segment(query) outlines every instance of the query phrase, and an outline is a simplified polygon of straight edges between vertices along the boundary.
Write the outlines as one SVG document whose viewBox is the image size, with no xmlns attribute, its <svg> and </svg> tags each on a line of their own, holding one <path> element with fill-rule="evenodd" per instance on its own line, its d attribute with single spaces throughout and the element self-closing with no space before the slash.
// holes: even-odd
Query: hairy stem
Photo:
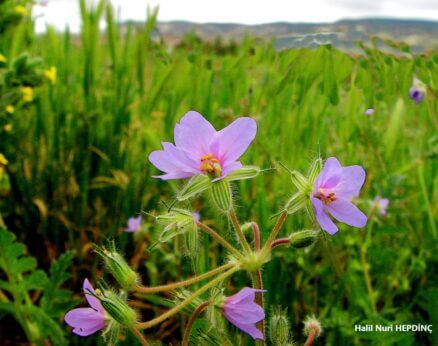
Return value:
<svg viewBox="0 0 438 346">
<path fill-rule="evenodd" d="M 262 258 L 268 255 L 269 252 L 271 247 L 271 243 L 274 241 L 281 229 L 287 217 L 287 212 L 283 211 L 280 215 L 276 223 L 262 249 L 260 255 Z"/>
<path fill-rule="evenodd" d="M 207 301 L 198 306 L 192 314 L 185 329 L 184 338 L 183 336 L 182 346 L 189 346 L 189 340 L 192 328 L 195 321 L 199 314 L 207 308 L 210 303 L 210 302 Z"/>
<path fill-rule="evenodd" d="M 158 324 L 182 310 L 182 309 L 188 305 L 196 298 L 223 280 L 235 273 L 240 268 L 234 267 L 227 271 L 200 288 L 191 295 L 184 301 L 160 316 L 154 319 L 147 322 L 137 323 L 137 327 L 141 329 L 147 329 L 152 327 Z"/>
<path fill-rule="evenodd" d="M 373 313 L 377 312 L 374 296 L 374 292 L 369 272 L 368 264 L 366 258 L 366 250 L 362 240 L 361 241 L 359 248 L 361 262 L 364 278 L 367 288 L 371 306 Z"/>
<path fill-rule="evenodd" d="M 248 242 L 245 237 L 241 228 L 236 214 L 234 210 L 232 208 L 228 213 L 229 218 L 237 234 L 239 241 L 240 242 L 242 247 L 246 253 L 247 254 L 251 253 L 251 250 Z"/>
<path fill-rule="evenodd" d="M 218 234 L 218 233 L 208 226 L 198 221 L 196 223 L 199 228 L 205 232 L 210 235 L 221 244 L 225 247 L 231 252 L 239 258 L 241 258 L 242 254 L 234 247 L 231 244 Z"/>
<path fill-rule="evenodd" d="M 308 336 L 304 344 L 304 346 L 311 346 L 313 344 L 316 334 L 316 332 L 312 331 Z"/>
<path fill-rule="evenodd" d="M 258 224 L 252 221 L 251 226 L 253 232 L 254 244 L 254 251 L 258 252 L 260 249 L 260 230 Z"/>
<path fill-rule="evenodd" d="M 257 271 L 251 274 L 251 278 L 253 286 L 253 288 L 263 290 L 263 283 L 262 274 L 260 269 L 257 270 Z M 263 294 L 261 293 L 256 293 L 255 300 L 257 304 L 261 306 L 264 311 L 264 301 Z M 257 327 L 265 336 L 265 323 L 264 318 L 263 320 L 257 323 Z M 255 345 L 265 345 L 265 341 L 263 340 L 257 340 Z"/>
<path fill-rule="evenodd" d="M 271 250 L 278 246 L 285 245 L 290 245 L 290 239 L 288 238 L 280 238 L 276 240 L 274 240 L 271 244 Z"/>
<path fill-rule="evenodd" d="M 146 294 L 172 290 L 181 287 L 190 285 L 210 277 L 228 269 L 236 265 L 236 264 L 231 262 L 226 264 L 198 276 L 182 281 L 175 283 L 153 287 L 147 287 L 139 285 L 135 287 L 135 291 L 142 293 L 147 293 Z"/>
<path fill-rule="evenodd" d="M 130 328 L 131 332 L 136 336 L 141 344 L 141 345 L 145 346 L 149 346 L 150 345 L 144 336 L 140 331 L 135 328 Z"/>
</svg>

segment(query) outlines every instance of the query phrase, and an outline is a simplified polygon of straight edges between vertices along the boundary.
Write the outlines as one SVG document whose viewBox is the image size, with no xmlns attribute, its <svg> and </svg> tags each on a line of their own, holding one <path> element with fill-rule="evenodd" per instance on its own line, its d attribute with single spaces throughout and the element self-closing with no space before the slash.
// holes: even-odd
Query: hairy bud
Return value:
<svg viewBox="0 0 438 346">
<path fill-rule="evenodd" d="M 132 328 L 137 321 L 137 316 L 136 312 L 132 308 L 128 306 L 125 300 L 118 295 L 111 291 L 105 291 L 105 293 L 97 296 L 102 305 L 102 306 L 107 313 L 112 318 L 121 325 L 128 328 Z"/>
<path fill-rule="evenodd" d="M 123 289 L 129 291 L 133 289 L 135 285 L 139 283 L 138 275 L 129 265 L 124 258 L 124 257 L 114 250 L 109 250 L 103 247 L 96 250 L 99 255 L 103 258 L 106 270 L 112 275 Z"/>
<path fill-rule="evenodd" d="M 177 199 L 179 201 L 183 201 L 188 199 L 208 189 L 211 185 L 211 178 L 206 175 L 197 175 L 193 177 L 189 180 L 189 181 L 179 193 L 178 192 Z"/>
<path fill-rule="evenodd" d="M 225 179 L 228 181 L 232 181 L 250 179 L 255 177 L 259 175 L 260 171 L 260 168 L 256 166 L 246 166 L 229 173 Z"/>
<path fill-rule="evenodd" d="M 301 230 L 303 231 L 299 231 L 292 233 L 289 237 L 291 246 L 297 248 L 302 248 L 307 247 L 311 245 L 317 240 L 320 233 L 320 231 L 318 230 Z"/>
<path fill-rule="evenodd" d="M 168 213 L 157 216 L 156 219 L 158 223 L 165 226 L 159 237 L 159 242 L 165 242 L 171 239 L 180 234 L 183 234 L 187 232 L 197 232 L 197 228 L 196 223 L 198 217 L 196 214 L 184 209 L 174 208 Z"/>
<path fill-rule="evenodd" d="M 322 328 L 320 322 L 314 317 L 316 316 L 308 316 L 304 322 L 304 334 L 307 336 L 314 332 L 315 336 L 315 337 L 319 337 L 322 332 Z"/>
<path fill-rule="evenodd" d="M 284 346 L 288 345 L 291 340 L 290 329 L 290 325 L 287 316 L 287 310 L 283 310 L 279 307 L 274 307 L 271 315 L 269 333 L 271 341 L 273 345 Z"/>
<path fill-rule="evenodd" d="M 211 187 L 211 193 L 212 199 L 217 208 L 223 212 L 227 212 L 231 210 L 232 206 L 232 194 L 231 187 L 229 182 L 225 180 L 220 180 L 213 183 Z"/>
</svg>

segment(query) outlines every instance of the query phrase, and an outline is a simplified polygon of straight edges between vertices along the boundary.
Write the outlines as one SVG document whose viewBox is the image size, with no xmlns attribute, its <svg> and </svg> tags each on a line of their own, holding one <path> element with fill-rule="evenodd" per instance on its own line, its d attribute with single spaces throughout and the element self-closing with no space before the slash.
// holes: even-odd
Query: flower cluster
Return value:
<svg viewBox="0 0 438 346">
<path fill-rule="evenodd" d="M 234 209 L 232 182 L 236 180 L 249 179 L 258 175 L 262 171 L 256 166 L 243 166 L 240 160 L 256 136 L 257 126 L 255 119 L 247 117 L 240 117 L 219 132 L 199 113 L 192 111 L 184 115 L 174 130 L 174 143 L 162 142 L 162 150 L 153 151 L 149 156 L 150 162 L 164 174 L 155 177 L 164 180 L 189 179 L 178 193 L 176 201 L 185 201 L 197 195 L 209 191 L 212 202 L 229 220 L 235 232 L 241 248 L 236 248 L 223 235 L 201 221 L 199 214 L 173 205 L 165 213 L 155 216 L 156 222 L 163 227 L 157 242 L 165 243 L 179 236 L 190 238 L 197 237 L 198 232 L 204 232 L 213 238 L 229 252 L 226 263 L 200 275 L 180 282 L 154 287 L 142 286 L 138 275 L 115 249 L 98 248 L 97 252 L 102 256 L 106 269 L 115 278 L 121 289 L 120 294 L 109 291 L 95 291 L 86 279 L 84 283 L 84 292 L 90 307 L 75 309 L 67 313 L 65 320 L 77 335 L 86 336 L 105 328 L 125 328 L 130 330 L 145 344 L 144 336 L 140 331 L 154 326 L 186 308 L 195 305 L 183 339 L 182 345 L 188 345 L 193 321 L 208 307 L 208 316 L 214 316 L 217 311 L 234 326 L 256 340 L 265 340 L 263 293 L 262 266 L 270 260 L 272 251 L 282 245 L 289 245 L 296 249 L 311 246 L 318 240 L 322 229 L 332 235 L 339 230 L 333 219 L 354 227 L 365 227 L 368 217 L 355 206 L 354 199 L 358 197 L 367 175 L 361 166 L 342 166 L 337 158 L 331 157 L 324 163 L 318 158 L 313 162 L 307 176 L 295 171 L 289 171 L 297 190 L 280 212 L 278 218 L 265 243 L 261 244 L 259 226 L 254 222 L 241 224 Z M 210 280 L 195 291 L 184 294 L 182 300 L 165 313 L 149 321 L 138 322 L 136 312 L 126 304 L 127 295 L 132 292 L 147 294 L 176 290 L 206 279 Z M 252 280 L 253 287 L 245 287 L 233 295 L 210 295 L 210 299 L 205 301 L 201 299 L 204 293 L 216 289 L 237 272 L 247 271 Z M 312 216 L 312 228 L 293 232 L 285 238 L 277 238 L 287 217 L 303 208 L 307 208 Z M 289 343 L 290 337 L 288 319 L 280 309 L 278 315 L 271 319 L 271 340 L 282 340 Z M 130 233 L 146 232 L 143 216 L 129 218 L 124 231 Z M 305 330 L 310 342 L 321 334 L 321 326 L 315 318 L 306 322 Z M 385 204 L 383 200 L 377 202 L 381 215 Z M 247 239 L 248 229 L 252 231 L 253 245 Z"/>
</svg>

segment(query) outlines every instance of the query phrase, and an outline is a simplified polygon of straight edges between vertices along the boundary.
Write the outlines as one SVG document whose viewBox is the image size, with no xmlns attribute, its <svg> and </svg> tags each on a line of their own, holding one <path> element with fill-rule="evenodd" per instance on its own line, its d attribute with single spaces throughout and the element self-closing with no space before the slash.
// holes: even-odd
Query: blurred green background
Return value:
<svg viewBox="0 0 438 346">
<path fill-rule="evenodd" d="M 87 9 L 82 0 L 82 28 L 80 34 L 60 33 L 51 30 L 36 36 L 30 16 L 16 14 L 15 7 L 0 12 L 0 53 L 8 60 L 0 64 L 0 151 L 9 161 L 0 184 L 0 211 L 5 224 L 27 248 L 42 270 L 48 272 L 50 263 L 66 251 L 73 250 L 73 264 L 63 270 L 69 274 L 62 285 L 80 296 L 83 277 L 98 279 L 102 272 L 98 257 L 92 251 L 92 243 L 103 244 L 107 238 L 114 239 L 131 264 L 141 273 L 144 283 L 152 285 L 188 277 L 195 271 L 201 273 L 223 262 L 223 250 L 205 236 L 195 263 L 185 255 L 179 241 L 158 246 L 151 252 L 146 251 L 161 230 L 145 215 L 149 232 L 141 239 L 123 231 L 127 218 L 140 212 L 159 212 L 175 195 L 179 182 L 165 183 L 150 177 L 157 172 L 147 160 L 148 153 L 160 147 L 160 141 L 172 141 L 174 125 L 187 110 L 198 110 L 219 130 L 240 115 L 252 116 L 258 121 L 258 135 L 242 162 L 277 169 L 264 172 L 255 179 L 238 183 L 236 201 L 241 221 L 258 221 L 264 239 L 275 221 L 271 218 L 295 191 L 288 174 L 277 162 L 305 173 L 313 158 L 336 156 L 343 165 L 363 164 L 368 175 L 358 204 L 367 214 L 373 210 L 372 201 L 378 194 L 391 200 L 386 217 L 371 213 L 367 227 L 361 230 L 340 225 L 340 233 L 305 250 L 279 249 L 263 272 L 267 306 L 280 305 L 287 307 L 295 338 L 302 342 L 302 323 L 307 314 L 316 314 L 325 329 L 320 344 L 343 345 L 375 344 L 388 345 L 438 344 L 437 333 L 355 333 L 353 324 L 382 324 L 423 323 L 438 325 L 436 254 L 438 198 L 438 119 L 437 115 L 438 51 L 412 56 L 405 45 L 392 43 L 400 54 L 384 53 L 373 46 L 362 46 L 363 54 L 355 55 L 336 50 L 327 45 L 316 48 L 276 51 L 272 45 L 248 37 L 236 46 L 218 42 L 206 44 L 189 34 L 178 46 L 171 49 L 162 41 L 150 40 L 157 14 L 152 12 L 144 26 L 127 26 L 122 30 L 116 25 L 111 9 L 102 3 L 95 9 Z M 20 326 L 0 304 L 1 341 L 26 342 L 26 336 Z M 179 316 L 148 332 L 167 344 L 181 339 L 181 329 L 188 317 Z M 199 199 L 191 207 L 233 242 L 230 226 L 207 206 L 208 200 Z M 65 310 L 53 309 L 52 319 L 59 322 L 60 338 L 73 344 L 96 343 L 96 336 L 84 340 L 71 334 L 62 319 Z M 417 106 L 408 96 L 414 75 L 428 86 L 426 99 Z M 138 304 L 145 319 L 162 310 L 166 300 L 157 296 Z M 288 218 L 283 234 L 312 226 L 304 212 Z M 25 102 L 17 96 L 23 86 L 32 86 L 34 93 L 32 102 Z M 42 287 L 29 292 L 33 304 L 38 305 Z M 44 72 L 52 66 L 56 67 L 57 77 L 54 83 Z M 250 281 L 242 274 L 234 281 L 235 289 Z M 15 6 L 17 2 L 2 0 L 0 6 Z M 98 22 L 103 19 L 107 28 L 100 33 Z M 376 112 L 369 117 L 363 113 L 370 107 Z M 5 110 L 12 103 L 15 109 L 12 115 Z M 5 290 L 0 296 L 4 303 L 9 297 Z M 70 308 L 81 300 L 70 300 Z"/>
</svg>

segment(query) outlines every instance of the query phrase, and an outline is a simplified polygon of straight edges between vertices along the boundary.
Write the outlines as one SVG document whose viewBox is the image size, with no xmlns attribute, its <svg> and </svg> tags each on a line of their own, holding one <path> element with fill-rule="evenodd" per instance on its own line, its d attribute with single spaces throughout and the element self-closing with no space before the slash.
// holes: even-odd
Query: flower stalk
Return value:
<svg viewBox="0 0 438 346">
<path fill-rule="evenodd" d="M 237 264 L 231 262 L 198 276 L 182 281 L 175 283 L 153 287 L 147 287 L 140 285 L 135 286 L 135 291 L 140 292 L 138 293 L 148 294 L 166 291 L 172 290 L 193 284 L 208 278 L 224 271 L 231 268 Z"/>
<path fill-rule="evenodd" d="M 136 324 L 139 329 L 147 329 L 152 327 L 160 323 L 170 317 L 181 311 L 185 307 L 190 304 L 193 300 L 216 285 L 236 272 L 241 269 L 237 266 L 230 269 L 216 278 L 211 281 L 207 284 L 200 288 L 191 295 L 184 301 L 160 316 L 147 322 L 142 322 Z"/>
<path fill-rule="evenodd" d="M 251 250 L 248 242 L 245 237 L 241 228 L 236 214 L 233 208 L 228 212 L 228 216 L 235 230 L 241 245 L 247 255 L 251 253 Z"/>
<path fill-rule="evenodd" d="M 195 310 L 190 317 L 190 318 L 186 327 L 185 332 L 183 337 L 182 346 L 189 346 L 189 341 L 192 328 L 194 323 L 196 319 L 199 315 L 201 313 L 209 306 L 210 302 L 208 301 L 207 301 L 198 306 Z"/>
<path fill-rule="evenodd" d="M 239 258 L 241 258 L 242 254 L 227 241 L 215 231 L 211 228 L 203 223 L 198 221 L 196 223 L 199 228 L 211 236 L 217 241 L 230 251 L 232 253 Z"/>
</svg>

